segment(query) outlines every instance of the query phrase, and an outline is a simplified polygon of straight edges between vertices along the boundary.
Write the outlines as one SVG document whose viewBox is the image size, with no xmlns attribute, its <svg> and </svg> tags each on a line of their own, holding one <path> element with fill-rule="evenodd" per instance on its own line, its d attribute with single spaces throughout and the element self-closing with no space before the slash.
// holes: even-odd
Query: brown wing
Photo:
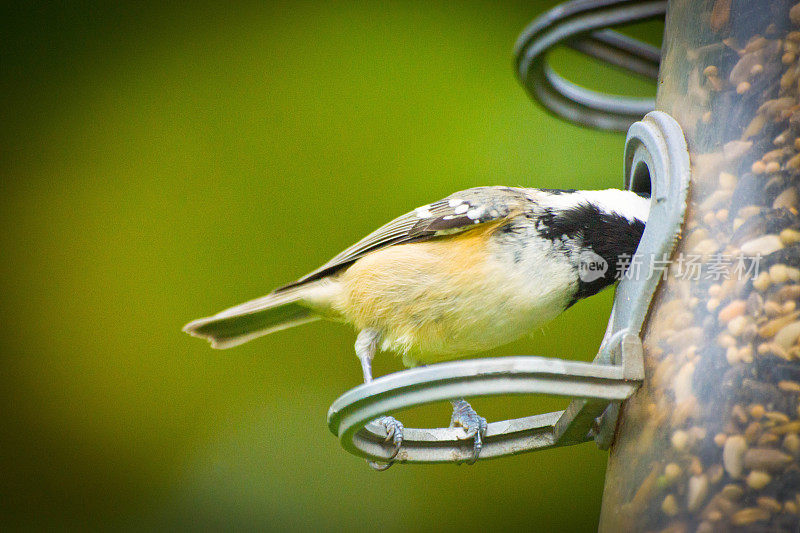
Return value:
<svg viewBox="0 0 800 533">
<path fill-rule="evenodd" d="M 281 291 L 327 276 L 349 265 L 370 252 L 393 245 L 420 241 L 468 230 L 478 225 L 508 217 L 512 210 L 524 200 L 524 192 L 520 189 L 505 187 L 478 187 L 454 193 L 446 198 L 418 208 L 389 222 L 337 255 L 325 264 L 294 282 L 276 290 Z"/>
</svg>

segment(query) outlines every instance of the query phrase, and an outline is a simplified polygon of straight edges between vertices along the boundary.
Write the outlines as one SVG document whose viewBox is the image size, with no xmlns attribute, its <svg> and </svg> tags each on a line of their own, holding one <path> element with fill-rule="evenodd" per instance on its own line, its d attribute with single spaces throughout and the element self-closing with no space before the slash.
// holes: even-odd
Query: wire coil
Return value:
<svg viewBox="0 0 800 533">
<path fill-rule="evenodd" d="M 522 84 L 534 100 L 556 115 L 578 124 L 604 130 L 623 131 L 654 108 L 654 99 L 605 94 L 582 87 L 560 76 L 548 63 L 548 52 L 560 45 L 566 45 L 591 57 L 649 79 L 657 80 L 661 53 L 658 48 L 608 29 L 647 20 L 664 18 L 667 4 L 666 0 L 574 0 L 558 6 L 533 21 L 521 34 L 515 46 L 516 72 Z"/>
</svg>

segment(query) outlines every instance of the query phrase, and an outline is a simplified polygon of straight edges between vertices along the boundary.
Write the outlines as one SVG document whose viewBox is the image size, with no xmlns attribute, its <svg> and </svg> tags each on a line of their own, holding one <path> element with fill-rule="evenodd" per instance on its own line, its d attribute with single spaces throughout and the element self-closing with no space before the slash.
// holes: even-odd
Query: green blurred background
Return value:
<svg viewBox="0 0 800 533">
<path fill-rule="evenodd" d="M 12 527 L 224 528 L 472 531 L 490 528 L 578 531 L 596 530 L 606 457 L 592 444 L 461 466 L 398 466 L 379 474 L 341 449 L 324 422 L 329 403 L 362 380 L 349 327 L 320 322 L 276 334 L 230 351 L 218 352 L 180 332 L 183 323 L 264 293 L 303 274 L 392 217 L 465 187 L 493 184 L 601 189 L 620 185 L 624 136 L 582 129 L 552 118 L 530 101 L 512 71 L 512 45 L 523 26 L 555 2 L 506 2 L 178 3 L 83 3 L 2 8 L 0 135 L 0 251 L 3 419 L 0 448 L 0 523 Z M 613 294 L 609 291 L 577 305 L 545 329 L 490 355 L 533 354 L 591 360 L 601 338 Z M 600 88 L 627 86 L 628 94 L 653 94 L 653 86 L 559 51 L 563 72 Z M 560 408 L 565 402 L 538 398 L 474 400 L 473 404 L 489 421 Z M 447 425 L 449 405 L 399 416 L 407 424 Z M 402 369 L 398 360 L 385 354 L 376 361 L 377 375 Z M 636 30 L 658 40 L 658 24 Z"/>
</svg>

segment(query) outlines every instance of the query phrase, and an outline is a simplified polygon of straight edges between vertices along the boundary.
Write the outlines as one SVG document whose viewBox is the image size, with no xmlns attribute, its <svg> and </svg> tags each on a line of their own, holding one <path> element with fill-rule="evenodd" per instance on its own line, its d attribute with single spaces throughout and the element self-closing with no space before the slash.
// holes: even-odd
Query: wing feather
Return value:
<svg viewBox="0 0 800 533">
<path fill-rule="evenodd" d="M 478 225 L 496 221 L 507 217 L 524 199 L 524 190 L 508 187 L 479 187 L 458 192 L 443 199 L 418 208 L 391 221 L 365 237 L 340 253 L 323 265 L 292 283 L 280 288 L 276 292 L 286 290 L 331 274 L 351 264 L 368 253 L 388 246 L 425 240 L 468 230 Z"/>
</svg>

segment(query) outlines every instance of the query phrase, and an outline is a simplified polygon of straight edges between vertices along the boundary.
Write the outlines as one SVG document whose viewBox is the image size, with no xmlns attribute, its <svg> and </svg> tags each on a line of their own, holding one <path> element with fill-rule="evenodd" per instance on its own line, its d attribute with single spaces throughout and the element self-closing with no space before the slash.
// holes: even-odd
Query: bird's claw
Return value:
<svg viewBox="0 0 800 533">
<path fill-rule="evenodd" d="M 403 424 L 394 418 L 389 416 L 382 416 L 373 422 L 385 428 L 387 434 L 384 440 L 385 443 L 393 442 L 394 448 L 386 463 L 367 460 L 368 465 L 376 470 L 381 471 L 388 469 L 393 463 L 400 449 L 403 439 L 403 434 L 404 428 Z"/>
<path fill-rule="evenodd" d="M 467 464 L 474 464 L 477 460 L 481 451 L 484 437 L 488 426 L 487 420 L 483 417 L 479 416 L 469 403 L 463 400 L 459 400 L 452 403 L 454 408 L 452 417 L 450 427 L 458 426 L 464 428 L 465 432 L 464 440 L 474 438 L 473 453 L 471 460 L 467 461 Z"/>
</svg>

